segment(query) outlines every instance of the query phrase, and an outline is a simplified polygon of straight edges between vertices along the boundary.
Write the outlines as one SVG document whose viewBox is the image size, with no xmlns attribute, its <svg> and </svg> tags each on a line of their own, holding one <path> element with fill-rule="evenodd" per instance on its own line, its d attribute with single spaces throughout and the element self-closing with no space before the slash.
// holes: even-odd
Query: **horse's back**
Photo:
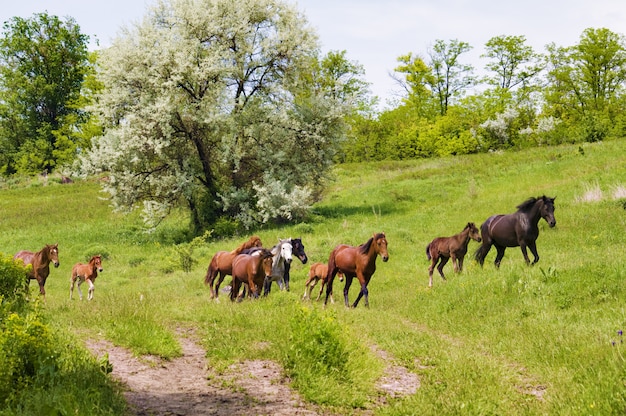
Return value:
<svg viewBox="0 0 626 416">
<path fill-rule="evenodd" d="M 309 277 L 312 278 L 324 279 L 326 277 L 328 270 L 328 265 L 323 263 L 318 262 L 311 265 L 309 273 Z"/>
<path fill-rule="evenodd" d="M 351 274 L 356 273 L 358 253 L 358 249 L 359 248 L 343 244 L 335 247 L 332 253 L 332 256 L 334 260 L 335 269 L 339 269 L 345 273 Z M 329 261 L 329 266 L 331 264 Z"/>
<path fill-rule="evenodd" d="M 23 250 L 21 251 L 20 251 L 13 256 L 14 260 L 21 259 L 24 263 L 25 265 L 30 264 L 32 264 L 33 259 L 35 253 L 29 251 Z"/>
</svg>

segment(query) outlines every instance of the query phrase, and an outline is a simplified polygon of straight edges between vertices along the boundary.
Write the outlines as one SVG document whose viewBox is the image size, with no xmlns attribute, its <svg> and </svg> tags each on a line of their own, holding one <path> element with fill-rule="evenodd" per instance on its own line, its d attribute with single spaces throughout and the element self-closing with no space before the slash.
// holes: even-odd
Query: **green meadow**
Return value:
<svg viewBox="0 0 626 416">
<path fill-rule="evenodd" d="M 182 354 L 176 331 L 191 328 L 207 351 L 207 364 L 219 372 L 238 361 L 258 358 L 276 360 L 305 400 L 335 414 L 353 414 L 363 409 L 378 415 L 473 414 L 524 415 L 626 414 L 626 349 L 619 331 L 626 330 L 626 139 L 605 142 L 425 160 L 337 165 L 322 202 L 317 203 L 306 222 L 289 226 L 267 227 L 227 239 L 189 239 L 186 215 L 176 212 L 152 234 L 144 232 L 139 215 L 112 212 L 96 178 L 63 186 L 56 179 L 0 183 L 0 252 L 11 255 L 22 249 L 37 251 L 45 244 L 59 243 L 60 268 L 51 269 L 43 311 L 53 329 L 69 333 L 81 349 L 83 340 L 104 338 L 137 354 L 155 354 L 168 359 Z M 321 302 L 301 301 L 309 265 L 293 260 L 290 292 L 279 292 L 275 285 L 269 297 L 232 304 L 223 291 L 215 302 L 203 282 L 211 256 L 218 250 L 231 250 L 255 233 L 268 248 L 284 237 L 302 237 L 310 263 L 327 261 L 331 249 L 340 243 L 359 245 L 381 230 L 388 235 L 389 262 L 379 261 L 369 287 L 369 307 L 345 308 L 342 297 L 343 283 L 334 282 L 335 303 L 324 307 Z M 535 266 L 526 266 L 519 248 L 508 248 L 499 270 L 494 267 L 495 249 L 491 250 L 482 269 L 472 258 L 479 244 L 471 241 L 463 273 L 454 275 L 450 262 L 444 270 L 449 280 L 443 282 L 435 272 L 434 288 L 428 289 L 428 265 L 424 248 L 435 237 L 456 235 L 470 220 L 478 225 L 493 214 L 514 212 L 518 203 L 544 194 L 555 198 L 557 227 L 551 228 L 541 219 L 537 244 L 540 260 Z M 386 351 L 396 362 L 418 376 L 421 383 L 415 394 L 381 401 L 375 386 L 385 364 L 371 347 Z M 71 267 L 94 254 L 102 254 L 104 271 L 98 275 L 93 302 L 68 299 Z M 357 296 L 358 283 L 352 283 L 350 302 Z M 37 284 L 30 282 L 31 297 L 36 299 Z"/>
</svg>

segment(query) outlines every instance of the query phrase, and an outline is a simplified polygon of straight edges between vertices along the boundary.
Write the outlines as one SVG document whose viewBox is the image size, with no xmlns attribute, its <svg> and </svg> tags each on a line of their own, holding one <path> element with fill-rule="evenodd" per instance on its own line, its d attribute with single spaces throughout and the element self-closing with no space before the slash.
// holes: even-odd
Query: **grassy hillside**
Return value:
<svg viewBox="0 0 626 416">
<path fill-rule="evenodd" d="M 233 249 L 249 235 L 197 245 L 192 254 L 196 262 L 188 273 L 181 270 L 179 253 L 189 249 L 184 238 L 187 223 L 183 215 L 171 219 L 154 234 L 143 234 L 138 216 L 112 213 L 94 181 L 67 185 L 34 183 L 27 187 L 0 190 L 0 252 L 12 254 L 22 249 L 37 250 L 47 243 L 59 242 L 61 267 L 52 270 L 46 286 L 48 297 L 46 308 L 53 324 L 85 337 L 105 337 L 140 354 L 149 353 L 172 357 L 181 353 L 173 331 L 181 326 L 194 328 L 206 347 L 210 365 L 219 369 L 242 358 L 261 357 L 279 360 L 306 399 L 347 415 L 357 408 L 373 409 L 376 414 L 623 414 L 626 410 L 626 351 L 618 331 L 626 329 L 624 252 L 626 223 L 626 140 L 433 160 L 346 165 L 335 167 L 336 178 L 306 224 L 255 231 L 267 247 L 284 237 L 302 237 L 310 262 L 327 260 L 329 252 L 339 243 L 362 244 L 375 232 L 385 231 L 389 242 L 389 263 L 379 263 L 370 285 L 370 308 L 345 309 L 341 300 L 342 284 L 335 282 L 336 303 L 324 309 L 319 303 L 301 301 L 308 265 L 293 261 L 291 293 L 272 292 L 269 298 L 232 305 L 223 292 L 218 303 L 210 299 L 202 278 L 215 251 Z M 542 219 L 537 247 L 541 258 L 535 267 L 527 267 L 518 248 L 507 249 L 500 270 L 494 268 L 495 249 L 489 253 L 483 269 L 467 258 L 463 274 L 453 275 L 451 265 L 446 266 L 447 283 L 436 276 L 434 287 L 429 289 L 425 246 L 435 237 L 457 234 L 469 220 L 479 224 L 492 214 L 513 212 L 528 197 L 545 195 L 555 197 L 557 227 L 550 229 Z M 372 387 L 383 366 L 369 346 L 376 345 L 419 376 L 422 384 L 416 394 L 379 405 Z M 104 272 L 97 278 L 94 302 L 69 301 L 69 278 L 72 265 L 95 253 L 104 254 Z M 350 301 L 357 296 L 357 285 L 352 285 Z M 478 244 L 471 241 L 469 250 L 472 255 Z"/>
</svg>

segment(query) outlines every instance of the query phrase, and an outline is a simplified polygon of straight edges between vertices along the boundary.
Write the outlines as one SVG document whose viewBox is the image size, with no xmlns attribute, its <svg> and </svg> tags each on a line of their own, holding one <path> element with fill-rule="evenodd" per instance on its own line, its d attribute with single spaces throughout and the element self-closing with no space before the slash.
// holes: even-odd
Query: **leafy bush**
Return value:
<svg viewBox="0 0 626 416">
<path fill-rule="evenodd" d="M 0 299 L 2 304 L 9 303 L 11 304 L 11 309 L 21 307 L 25 302 L 28 291 L 28 278 L 26 270 L 22 265 L 15 262 L 13 260 L 10 256 L 5 256 L 0 253 Z"/>
</svg>

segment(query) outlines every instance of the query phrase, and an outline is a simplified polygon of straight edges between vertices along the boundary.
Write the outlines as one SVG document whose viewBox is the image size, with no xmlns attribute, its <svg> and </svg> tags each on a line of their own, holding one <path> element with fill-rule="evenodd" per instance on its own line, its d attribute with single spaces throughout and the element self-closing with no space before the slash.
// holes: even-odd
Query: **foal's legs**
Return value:
<svg viewBox="0 0 626 416">
<path fill-rule="evenodd" d="M 88 300 L 92 300 L 93 299 L 93 295 L 95 288 L 94 283 L 89 279 L 85 280 L 87 281 L 89 285 L 88 296 Z"/>
<path fill-rule="evenodd" d="M 441 256 L 439 266 L 438 264 L 437 269 L 443 280 L 447 280 L 446 279 L 443 272 L 443 268 L 447 263 L 449 259 L 449 257 L 443 256 Z"/>
</svg>

